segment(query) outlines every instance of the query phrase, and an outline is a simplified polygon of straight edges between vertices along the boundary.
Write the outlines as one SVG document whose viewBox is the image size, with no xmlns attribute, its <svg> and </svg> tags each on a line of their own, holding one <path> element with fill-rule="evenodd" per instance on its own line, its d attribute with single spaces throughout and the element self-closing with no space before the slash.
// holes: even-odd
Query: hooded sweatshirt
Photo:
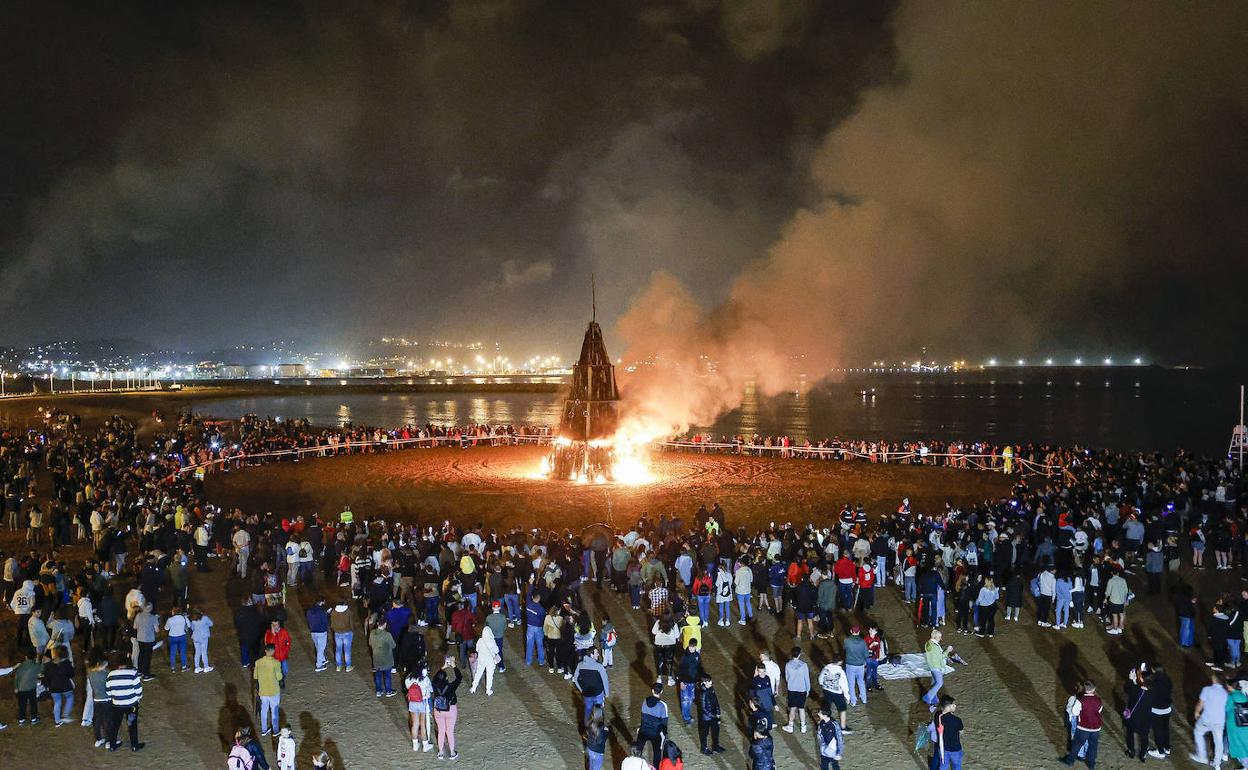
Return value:
<svg viewBox="0 0 1248 770">
<path fill-rule="evenodd" d="M 610 696 L 608 676 L 605 667 L 591 656 L 587 655 L 578 665 L 574 672 L 574 681 L 577 688 L 584 696 L 591 697 L 599 695 Z"/>
<path fill-rule="evenodd" d="M 20 588 L 14 592 L 10 602 L 10 607 L 18 616 L 28 616 L 32 611 L 34 606 L 35 596 L 34 583 L 30 580 L 25 580 Z"/>
<path fill-rule="evenodd" d="M 351 614 L 347 603 L 338 603 L 333 609 L 329 616 L 330 627 L 335 634 L 346 633 L 352 632 L 353 626 Z"/>
<path fill-rule="evenodd" d="M 660 698 L 652 694 L 644 700 L 641 710 L 641 734 L 651 736 L 668 732 L 668 709 L 665 702 Z"/>
</svg>

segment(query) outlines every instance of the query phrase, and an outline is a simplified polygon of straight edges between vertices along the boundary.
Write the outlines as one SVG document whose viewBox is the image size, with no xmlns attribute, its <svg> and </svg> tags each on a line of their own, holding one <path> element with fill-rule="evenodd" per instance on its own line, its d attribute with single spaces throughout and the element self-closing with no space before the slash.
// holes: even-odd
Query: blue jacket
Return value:
<svg viewBox="0 0 1248 770">
<path fill-rule="evenodd" d="M 329 629 L 329 618 L 328 613 L 324 605 L 316 604 L 309 608 L 305 614 L 310 633 L 327 633 Z"/>
<path fill-rule="evenodd" d="M 541 628 L 543 627 L 546 611 L 539 602 L 531 600 L 526 603 L 525 608 L 526 626 Z"/>
</svg>

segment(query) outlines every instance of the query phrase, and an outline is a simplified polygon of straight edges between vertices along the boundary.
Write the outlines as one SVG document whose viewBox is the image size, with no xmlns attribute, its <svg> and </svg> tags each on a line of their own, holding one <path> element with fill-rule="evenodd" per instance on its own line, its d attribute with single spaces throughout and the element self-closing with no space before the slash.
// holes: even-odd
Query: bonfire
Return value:
<svg viewBox="0 0 1248 770">
<path fill-rule="evenodd" d="M 579 358 L 573 369 L 570 391 L 562 410 L 559 431 L 551 453 L 541 460 L 540 475 L 545 478 L 568 481 L 580 484 L 602 484 L 606 483 L 641 484 L 651 479 L 645 453 L 649 441 L 633 431 L 621 430 L 620 401 L 614 370 L 606 351 L 601 327 L 592 319 L 585 334 Z"/>
</svg>

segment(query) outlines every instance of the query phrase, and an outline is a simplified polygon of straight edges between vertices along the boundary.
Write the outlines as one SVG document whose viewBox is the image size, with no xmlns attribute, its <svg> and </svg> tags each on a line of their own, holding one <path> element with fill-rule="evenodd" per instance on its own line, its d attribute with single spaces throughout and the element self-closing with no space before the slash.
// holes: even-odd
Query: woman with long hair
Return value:
<svg viewBox="0 0 1248 770">
<path fill-rule="evenodd" d="M 438 758 L 458 759 L 458 754 L 455 748 L 455 729 L 458 715 L 456 690 L 463 680 L 463 676 L 456 664 L 454 653 L 447 655 L 442 669 L 438 671 L 432 681 L 434 718 L 437 728 Z M 453 671 L 454 677 L 448 674 L 448 670 Z"/>
<path fill-rule="evenodd" d="M 584 734 L 586 745 L 587 770 L 601 770 L 610 730 L 605 722 L 603 709 L 601 705 L 595 705 L 592 710 Z"/>
<path fill-rule="evenodd" d="M 992 638 L 995 634 L 995 617 L 1000 593 L 995 584 L 994 578 L 989 576 L 984 579 L 983 585 L 980 587 L 976 602 L 977 617 L 976 636 Z"/>
<path fill-rule="evenodd" d="M 434 747 L 431 725 L 430 705 L 432 701 L 432 683 L 428 674 L 428 668 L 422 663 L 419 668 L 410 669 L 404 681 L 404 686 L 408 701 L 409 725 L 413 751 L 430 751 Z"/>
<path fill-rule="evenodd" d="M 669 686 L 675 686 L 674 669 L 674 658 L 680 632 L 673 616 L 669 611 L 656 620 L 652 628 L 652 633 L 654 637 L 655 650 L 656 678 L 661 680 L 666 675 Z"/>
</svg>

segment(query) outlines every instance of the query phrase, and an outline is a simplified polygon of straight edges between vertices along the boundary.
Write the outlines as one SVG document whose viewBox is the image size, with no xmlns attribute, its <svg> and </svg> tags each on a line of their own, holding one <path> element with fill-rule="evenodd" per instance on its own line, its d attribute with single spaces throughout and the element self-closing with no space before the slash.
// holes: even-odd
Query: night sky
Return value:
<svg viewBox="0 0 1248 770">
<path fill-rule="evenodd" d="M 0 345 L 63 338 L 129 337 L 185 348 L 294 337 L 312 344 L 350 342 L 382 334 L 498 340 L 515 352 L 574 352 L 588 312 L 589 273 L 597 273 L 600 312 L 615 354 L 663 354 L 672 333 L 718 355 L 810 356 L 820 366 L 928 348 L 941 358 L 1115 352 L 1174 362 L 1215 362 L 1243 354 L 1248 312 L 1248 11 L 1239 3 L 914 3 L 797 0 L 282 2 L 159 2 L 16 3 L 0 25 Z"/>
</svg>

